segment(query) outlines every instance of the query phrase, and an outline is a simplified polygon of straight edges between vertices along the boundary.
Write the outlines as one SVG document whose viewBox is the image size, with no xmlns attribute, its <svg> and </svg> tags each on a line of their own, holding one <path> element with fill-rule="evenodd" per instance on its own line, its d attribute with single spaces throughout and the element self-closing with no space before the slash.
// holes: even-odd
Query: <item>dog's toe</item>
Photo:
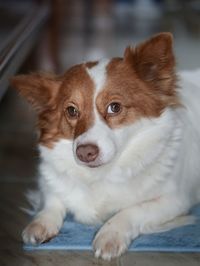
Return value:
<svg viewBox="0 0 200 266">
<path fill-rule="evenodd" d="M 22 236 L 24 243 L 28 244 L 32 244 L 34 245 L 39 244 L 43 242 L 47 241 L 54 237 L 58 233 L 58 229 L 53 225 L 47 224 L 49 225 L 45 225 L 38 221 L 34 221 L 26 227 L 22 234 Z"/>
<path fill-rule="evenodd" d="M 93 244 L 94 249 L 95 253 L 95 257 L 98 258 L 100 257 L 108 261 L 119 256 L 126 251 L 127 247 L 128 246 L 124 237 L 118 232 L 114 231 L 110 231 L 100 230 L 100 231 L 95 238 Z"/>
</svg>

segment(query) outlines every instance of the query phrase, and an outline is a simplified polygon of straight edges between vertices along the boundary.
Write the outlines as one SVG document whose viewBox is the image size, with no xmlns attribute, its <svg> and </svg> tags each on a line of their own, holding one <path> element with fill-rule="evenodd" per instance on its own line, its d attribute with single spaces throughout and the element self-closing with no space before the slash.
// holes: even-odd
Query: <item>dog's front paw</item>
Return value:
<svg viewBox="0 0 200 266">
<path fill-rule="evenodd" d="M 58 228 L 52 223 L 44 223 L 39 220 L 35 220 L 26 227 L 22 234 L 22 236 L 24 243 L 28 244 L 32 244 L 34 245 L 39 244 L 43 242 L 45 242 L 49 240 L 58 234 Z"/>
<path fill-rule="evenodd" d="M 108 225 L 105 224 L 100 230 L 97 234 L 93 242 L 93 246 L 95 254 L 95 257 L 99 258 L 100 257 L 106 260 L 111 260 L 111 259 L 119 256 L 124 253 L 127 249 L 129 244 L 130 244 L 130 240 L 128 239 L 127 238 L 127 233 L 123 231 L 120 231 L 120 228 L 112 228 Z"/>
</svg>

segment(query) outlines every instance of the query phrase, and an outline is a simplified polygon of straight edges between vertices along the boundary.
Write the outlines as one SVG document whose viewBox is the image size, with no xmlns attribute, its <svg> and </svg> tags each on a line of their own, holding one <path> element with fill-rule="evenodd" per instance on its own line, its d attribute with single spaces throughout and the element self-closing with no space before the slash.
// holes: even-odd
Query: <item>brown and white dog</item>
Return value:
<svg viewBox="0 0 200 266">
<path fill-rule="evenodd" d="M 39 181 L 41 197 L 41 205 L 36 216 L 23 232 L 23 242 L 34 244 L 44 242 L 57 234 L 62 225 L 64 218 L 68 212 L 73 213 L 76 219 L 82 223 L 93 224 L 105 222 L 95 237 L 93 244 L 96 257 L 101 257 L 108 260 L 122 254 L 128 247 L 132 240 L 141 234 L 156 232 L 191 222 L 192 218 L 186 215 L 190 207 L 200 201 L 200 103 L 200 91 L 192 75 L 181 76 L 178 85 L 175 70 L 175 61 L 172 49 L 172 36 L 168 33 L 161 33 L 134 48 L 129 46 L 125 51 L 123 58 L 106 59 L 95 62 L 89 62 L 74 66 L 61 76 L 55 76 L 40 74 L 20 75 L 13 78 L 11 83 L 30 102 L 37 112 L 38 116 L 38 127 L 40 132 L 39 145 L 41 160 L 39 169 L 40 173 Z"/>
</svg>

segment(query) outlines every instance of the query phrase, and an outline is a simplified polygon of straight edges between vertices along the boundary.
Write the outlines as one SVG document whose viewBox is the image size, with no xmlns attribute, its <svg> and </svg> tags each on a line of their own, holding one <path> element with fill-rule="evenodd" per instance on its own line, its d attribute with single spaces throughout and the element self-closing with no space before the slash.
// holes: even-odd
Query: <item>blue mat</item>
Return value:
<svg viewBox="0 0 200 266">
<path fill-rule="evenodd" d="M 135 251 L 151 251 L 174 252 L 200 252 L 200 204 L 191 210 L 191 214 L 197 216 L 197 220 L 196 224 L 184 226 L 179 228 L 174 229 L 170 231 L 162 233 L 157 233 L 148 235 L 144 235 L 139 237 L 133 241 L 128 250 Z M 50 241 L 46 243 L 37 246 L 25 245 L 24 248 L 26 250 L 92 250 L 92 241 L 96 232 L 98 229 L 98 227 L 84 225 L 79 223 L 75 222 L 70 215 L 65 221 L 63 226 L 58 236 L 54 238 Z"/>
</svg>

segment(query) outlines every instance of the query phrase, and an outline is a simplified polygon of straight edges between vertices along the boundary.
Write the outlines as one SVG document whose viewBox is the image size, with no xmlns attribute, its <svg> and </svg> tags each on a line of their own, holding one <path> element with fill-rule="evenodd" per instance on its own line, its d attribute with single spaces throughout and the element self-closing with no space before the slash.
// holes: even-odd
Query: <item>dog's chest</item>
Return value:
<svg viewBox="0 0 200 266">
<path fill-rule="evenodd" d="M 61 178 L 62 182 L 55 184 L 59 186 L 60 196 L 65 203 L 66 207 L 70 212 L 74 214 L 75 218 L 81 222 L 91 224 L 98 223 L 105 220 L 111 215 L 119 210 L 127 207 L 136 202 L 141 200 L 141 195 L 148 197 L 147 193 L 144 194 L 146 187 L 140 184 L 140 180 L 133 180 L 131 177 L 131 169 L 127 168 L 126 171 L 118 167 L 117 167 L 106 173 L 101 173 L 101 176 L 91 176 L 86 180 L 84 177 L 84 171 L 82 171 L 82 174 L 72 170 L 67 178 Z"/>
<path fill-rule="evenodd" d="M 130 169 L 123 173 L 121 169 L 116 168 L 108 173 L 101 173 L 101 176 L 91 176 L 84 179 L 84 170 L 81 174 L 76 171 L 70 171 L 67 177 L 59 178 L 61 182 L 56 182 L 57 184 L 60 196 L 65 203 L 68 210 L 75 215 L 78 220 L 85 223 L 97 223 L 101 221 L 106 219 L 108 216 L 122 208 L 126 207 L 133 199 L 136 196 L 133 192 L 132 185 L 130 179 Z"/>
</svg>

